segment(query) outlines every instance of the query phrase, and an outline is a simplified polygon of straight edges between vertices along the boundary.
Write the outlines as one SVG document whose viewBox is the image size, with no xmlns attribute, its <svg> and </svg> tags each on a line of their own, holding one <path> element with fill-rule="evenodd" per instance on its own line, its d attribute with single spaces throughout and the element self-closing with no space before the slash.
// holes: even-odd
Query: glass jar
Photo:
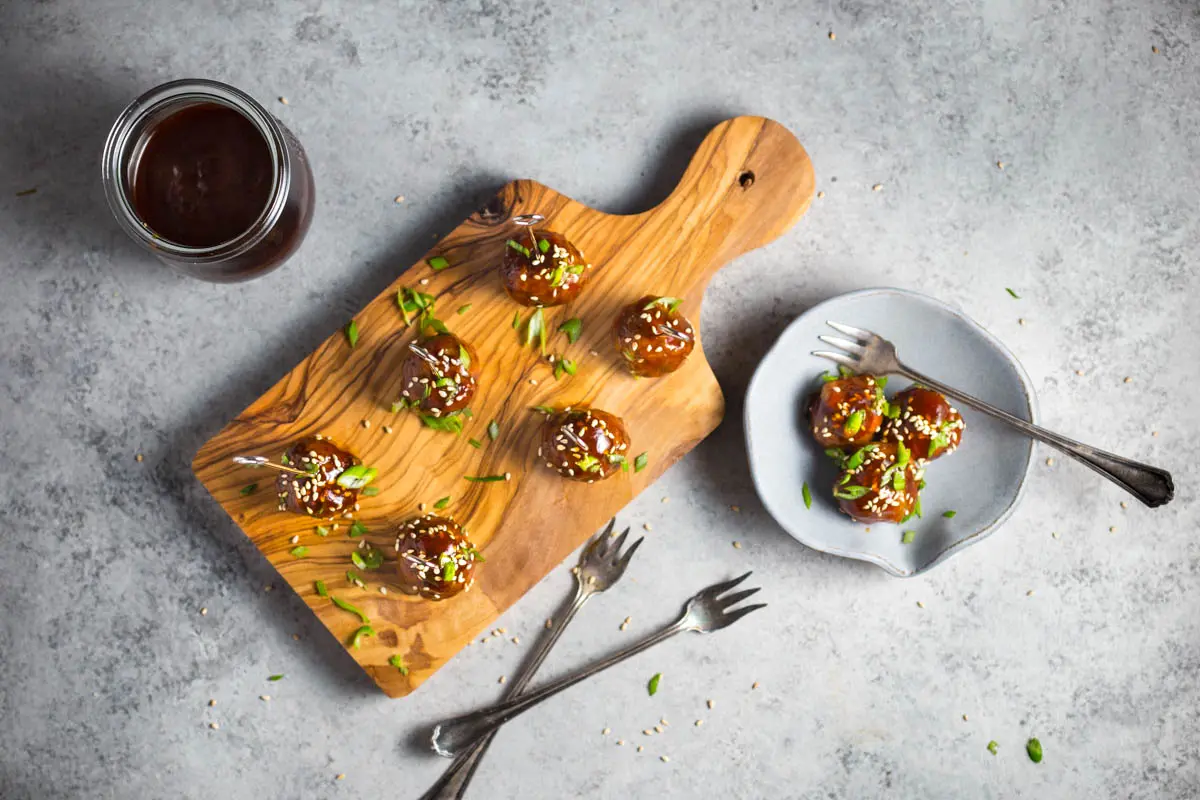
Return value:
<svg viewBox="0 0 1200 800">
<path fill-rule="evenodd" d="M 131 103 L 116 120 L 105 143 L 102 161 L 102 178 L 108 203 L 121 226 L 135 241 L 167 264 L 187 274 L 210 281 L 229 282 L 250 279 L 274 270 L 296 251 L 306 235 L 312 219 L 315 196 L 312 172 L 302 146 L 292 133 L 255 100 L 234 87 L 214 81 L 191 79 L 167 83 L 152 89 Z M 242 116 L 262 137 L 270 158 L 264 207 L 242 232 L 223 242 L 183 244 L 172 241 L 155 231 L 138 211 L 135 182 L 138 166 L 153 135 L 165 121 L 186 109 L 197 107 L 229 108 Z M 182 135 L 196 137 L 196 132 L 181 128 Z M 260 167 L 267 171 L 265 157 Z M 236 168 L 228 173 L 237 176 Z"/>
</svg>

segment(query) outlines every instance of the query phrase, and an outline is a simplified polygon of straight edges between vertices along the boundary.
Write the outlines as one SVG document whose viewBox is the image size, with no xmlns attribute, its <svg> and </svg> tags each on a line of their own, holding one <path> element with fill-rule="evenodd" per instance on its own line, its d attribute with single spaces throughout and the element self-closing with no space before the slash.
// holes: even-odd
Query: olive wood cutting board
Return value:
<svg viewBox="0 0 1200 800">
<path fill-rule="evenodd" d="M 201 448 L 192 465 L 201 482 L 323 623 L 388 695 L 398 698 L 414 690 L 634 497 L 715 429 L 723 415 L 724 397 L 704 355 L 699 326 L 703 293 L 714 272 L 741 254 L 771 242 L 795 224 L 811 203 L 815 177 L 806 151 L 787 129 L 766 118 L 742 116 L 718 124 L 704 139 L 677 187 L 661 204 L 641 214 L 613 215 L 594 210 L 531 180 L 511 181 L 488 205 L 468 218 L 354 317 L 359 337 L 354 348 L 340 329 Z M 390 411 L 400 387 L 400 366 L 417 326 L 406 326 L 395 298 L 404 286 L 435 296 L 435 316 L 475 349 L 482 370 L 462 435 L 428 429 L 414 413 Z M 347 520 L 322 538 L 314 518 L 277 511 L 272 472 L 232 464 L 232 455 L 266 455 L 276 460 L 295 439 L 321 433 L 379 470 L 377 496 L 363 497 L 357 517 L 369 532 L 351 539 Z M 513 329 L 513 314 L 530 315 L 505 295 L 497 271 L 507 239 L 524 230 L 513 224 L 513 216 L 537 213 L 547 218 L 536 229 L 560 232 L 580 248 L 594 270 L 576 302 L 545 310 L 549 354 L 562 354 L 578 363 L 577 374 L 554 379 L 552 364 Z M 438 603 L 403 595 L 393 580 L 394 528 L 447 495 L 451 500 L 441 513 L 457 519 L 487 560 L 478 566 L 473 589 Z M 590 485 L 565 481 L 536 458 L 541 415 L 533 407 L 589 404 L 622 417 L 631 435 L 630 456 L 647 452 L 647 465 Z M 659 379 L 636 379 L 626 372 L 610 334 L 619 308 L 646 294 L 678 297 L 698 336 L 697 346 L 680 371 Z M 356 570 L 366 582 L 365 590 L 348 581 L 351 552 L 365 539 L 388 559 L 375 571 Z M 366 613 L 376 634 L 350 646 L 361 620 L 316 592 L 315 581 Z M 582 336 L 573 345 L 556 328 L 572 316 L 582 319 Z M 463 477 L 511 473 L 508 481 L 475 484 Z M 427 259 L 442 256 L 450 266 L 434 271 Z M 402 657 L 407 673 L 388 663 L 393 655 Z M 500 432 L 493 442 L 486 431 L 493 419 Z M 299 544 L 309 550 L 303 558 L 292 554 Z M 262 487 L 252 494 L 241 493 L 252 482 Z"/>
</svg>

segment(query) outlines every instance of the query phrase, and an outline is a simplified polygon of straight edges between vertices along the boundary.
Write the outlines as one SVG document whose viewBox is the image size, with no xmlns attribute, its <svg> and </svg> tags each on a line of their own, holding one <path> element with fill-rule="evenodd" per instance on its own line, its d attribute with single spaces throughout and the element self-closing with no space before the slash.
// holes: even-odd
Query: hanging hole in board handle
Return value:
<svg viewBox="0 0 1200 800">
<path fill-rule="evenodd" d="M 739 184 L 744 190 L 752 187 L 755 181 L 756 177 L 754 172 L 749 170 L 741 172 L 737 179 Z"/>
</svg>

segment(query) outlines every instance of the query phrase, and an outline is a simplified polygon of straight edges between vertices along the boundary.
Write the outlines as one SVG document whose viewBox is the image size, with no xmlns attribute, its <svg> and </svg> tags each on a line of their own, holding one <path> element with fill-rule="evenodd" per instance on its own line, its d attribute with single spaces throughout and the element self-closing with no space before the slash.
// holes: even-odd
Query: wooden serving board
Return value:
<svg viewBox="0 0 1200 800">
<path fill-rule="evenodd" d="M 699 337 L 702 295 L 712 275 L 731 259 L 774 240 L 798 221 L 810 204 L 815 181 L 809 157 L 795 137 L 778 123 L 759 117 L 739 117 L 719 124 L 703 141 L 678 186 L 664 202 L 641 214 L 619 216 L 598 212 L 531 180 L 512 181 L 484 208 L 467 219 L 354 317 L 361 337 L 354 349 L 340 330 L 204 445 L 192 463 L 198 478 L 324 624 L 346 646 L 361 622 L 314 591 L 315 580 L 368 614 L 376 634 L 349 651 L 390 697 L 410 693 L 649 484 L 715 429 L 723 415 L 723 396 L 699 344 L 681 370 L 665 378 L 637 380 L 626 373 L 610 338 L 618 308 L 646 294 L 678 296 Z M 358 517 L 370 531 L 364 538 L 389 558 L 379 570 L 363 574 L 366 590 L 347 581 L 351 553 L 363 539 L 349 539 L 347 523 L 321 538 L 312 518 L 277 511 L 272 472 L 233 465 L 234 454 L 279 455 L 296 439 L 316 432 L 326 435 L 379 470 L 379 495 L 362 499 Z M 435 295 L 437 317 L 476 349 L 482 372 L 462 436 L 427 429 L 413 413 L 389 411 L 400 385 L 400 366 L 417 326 L 405 327 L 395 297 L 405 285 Z M 547 353 L 562 353 L 578 362 L 578 373 L 555 382 L 551 366 L 535 347 L 524 347 L 512 325 L 514 312 L 530 315 L 505 295 L 497 271 L 506 239 L 515 235 L 514 214 L 544 214 L 540 228 L 560 232 L 578 246 L 595 269 L 576 303 L 544 312 L 550 337 Z M 391 578 L 395 527 L 447 495 L 453 499 L 442 512 L 459 520 L 486 558 L 472 590 L 446 601 L 432 602 L 403 595 Z M 531 408 L 587 403 L 623 417 L 632 438 L 630 454 L 648 453 L 648 467 L 589 485 L 565 481 L 536 458 L 540 414 Z M 556 327 L 572 316 L 583 320 L 583 335 L 572 345 Z M 470 483 L 463 477 L 507 473 L 511 481 Z M 425 260 L 440 254 L 451 266 L 435 273 Z M 310 551 L 304 559 L 292 556 L 294 535 Z M 410 669 L 406 676 L 387 662 L 396 653 Z M 500 435 L 490 442 L 485 429 L 494 418 Z M 239 490 L 254 481 L 264 488 L 244 497 Z M 480 450 L 468 445 L 469 437 L 485 443 Z"/>
</svg>

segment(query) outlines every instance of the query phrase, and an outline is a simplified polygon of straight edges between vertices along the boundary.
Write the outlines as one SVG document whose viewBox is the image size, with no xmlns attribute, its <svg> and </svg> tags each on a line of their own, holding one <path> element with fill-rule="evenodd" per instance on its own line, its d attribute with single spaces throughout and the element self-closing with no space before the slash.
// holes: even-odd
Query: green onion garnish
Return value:
<svg viewBox="0 0 1200 800">
<path fill-rule="evenodd" d="M 357 650 L 360 645 L 360 641 L 364 638 L 375 635 L 375 631 L 368 625 L 363 625 L 356 630 L 351 639 L 350 645 Z"/>
<path fill-rule="evenodd" d="M 292 556 L 299 559 L 307 556 L 309 552 L 309 547 L 301 545 L 294 548 L 289 551 Z"/>
<path fill-rule="evenodd" d="M 352 465 L 341 472 L 335 481 L 340 487 L 353 490 L 363 488 L 377 476 L 378 472 L 376 468 L 359 465 Z"/>
<path fill-rule="evenodd" d="M 432 270 L 439 271 L 448 267 L 449 263 L 445 257 L 441 256 L 437 256 L 427 259 L 427 263 Z"/>
<path fill-rule="evenodd" d="M 907 530 L 902 532 L 901 542 L 904 544 L 908 544 L 914 541 L 916 532 L 911 530 Z"/>
<path fill-rule="evenodd" d="M 634 469 L 635 473 L 643 470 L 648 464 L 648 452 L 643 452 L 635 457 L 634 462 Z"/>
<path fill-rule="evenodd" d="M 459 307 L 456 312 L 459 315 L 463 315 L 469 311 L 473 304 L 468 303 Z"/>
<path fill-rule="evenodd" d="M 499 437 L 500 429 L 498 424 L 494 419 L 488 423 L 487 430 L 488 437 L 492 440 L 496 440 Z"/>
<path fill-rule="evenodd" d="M 405 665 L 402 657 L 398 654 L 395 654 L 388 658 L 388 663 L 399 670 L 400 674 L 406 676 L 409 674 L 409 668 Z"/>
<path fill-rule="evenodd" d="M 957 512 L 954 510 L 948 510 L 943 512 L 942 516 L 949 519 L 955 517 Z"/>
<path fill-rule="evenodd" d="M 328 597 L 328 592 L 325 583 L 321 580 L 316 580 L 314 584 L 317 595 L 321 597 Z"/>
<path fill-rule="evenodd" d="M 520 253 L 527 258 L 530 256 L 530 252 L 528 248 L 522 245 L 518 242 L 512 239 L 508 239 L 506 242 L 507 246 Z"/>
<path fill-rule="evenodd" d="M 647 688 L 649 696 L 653 696 L 657 693 L 662 676 L 661 672 L 654 674 L 648 683 Z"/>
<path fill-rule="evenodd" d="M 846 436 L 852 436 L 858 433 L 862 426 L 865 420 L 866 412 L 860 409 L 853 412 L 845 423 L 843 431 Z"/>
<path fill-rule="evenodd" d="M 441 498 L 435 502 L 433 507 L 439 510 L 443 509 L 448 505 L 451 500 L 451 496 L 446 496 Z"/>
<path fill-rule="evenodd" d="M 359 331 L 356 321 L 352 320 L 345 326 L 345 335 L 351 347 L 354 348 L 359 340 Z"/>
<path fill-rule="evenodd" d="M 351 525 L 349 531 L 349 538 L 356 538 L 360 536 L 365 535 L 368 531 L 367 527 L 359 520 L 355 520 Z"/>
<path fill-rule="evenodd" d="M 247 496 L 252 494 L 257 491 L 258 487 L 258 483 L 252 483 L 245 486 L 240 490 L 240 496 Z"/>
<path fill-rule="evenodd" d="M 334 604 L 341 609 L 354 614 L 358 616 L 364 625 L 369 624 L 370 620 L 364 612 L 352 604 L 333 595 L 331 598 Z"/>
<path fill-rule="evenodd" d="M 504 481 L 506 476 L 502 475 L 487 475 L 485 476 L 464 476 L 465 479 L 471 482 L 482 483 L 486 483 Z"/>
<path fill-rule="evenodd" d="M 558 328 L 558 331 L 563 332 L 567 337 L 570 343 L 574 343 L 579 339 L 582 329 L 582 321 L 578 318 L 571 318 L 562 323 Z"/>
</svg>

